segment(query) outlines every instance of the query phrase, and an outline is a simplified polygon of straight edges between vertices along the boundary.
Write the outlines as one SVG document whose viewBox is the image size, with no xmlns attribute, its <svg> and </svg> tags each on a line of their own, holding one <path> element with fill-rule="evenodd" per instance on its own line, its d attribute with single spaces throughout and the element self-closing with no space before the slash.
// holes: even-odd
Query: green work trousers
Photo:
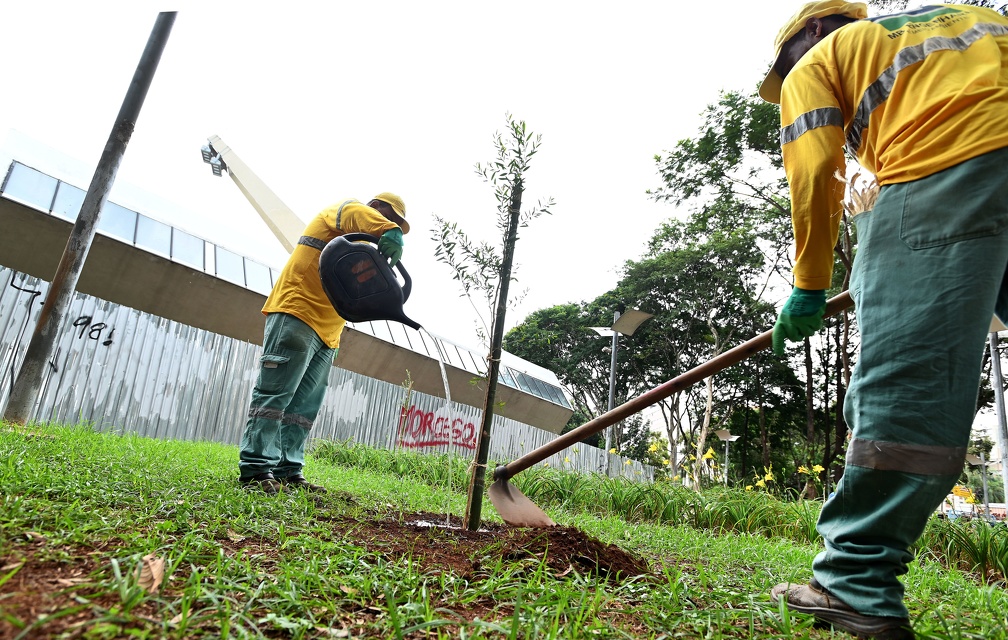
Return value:
<svg viewBox="0 0 1008 640">
<path fill-rule="evenodd" d="M 916 181 L 883 187 L 874 210 L 856 216 L 857 248 L 850 286 L 862 342 L 843 411 L 852 432 L 845 471 L 834 497 L 825 502 L 817 527 L 826 547 L 813 562 L 813 573 L 820 583 L 863 615 L 907 617 L 900 580 L 913 556 L 910 549 L 923 532 L 929 518 L 960 477 L 975 413 L 981 361 L 993 313 L 1008 320 L 1008 149 L 1003 148 Z"/>
<path fill-rule="evenodd" d="M 300 474 L 304 461 L 304 448 L 310 430 L 321 406 L 337 349 L 329 348 L 311 327 L 292 315 L 281 313 L 269 313 L 267 317 L 259 373 L 252 394 L 246 427 L 241 441 L 239 467 L 241 479 L 248 479 L 265 472 L 272 472 L 275 478 L 280 479 Z"/>
</svg>

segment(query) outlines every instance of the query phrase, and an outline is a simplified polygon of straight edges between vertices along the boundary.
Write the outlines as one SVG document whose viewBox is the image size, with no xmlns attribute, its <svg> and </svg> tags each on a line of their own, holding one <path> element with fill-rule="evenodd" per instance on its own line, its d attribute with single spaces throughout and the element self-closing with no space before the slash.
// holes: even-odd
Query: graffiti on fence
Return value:
<svg viewBox="0 0 1008 640">
<path fill-rule="evenodd" d="M 73 321 L 72 325 L 77 332 L 77 339 L 89 339 L 99 343 L 108 348 L 113 342 L 114 328 L 103 322 L 94 322 L 94 318 L 89 315 L 80 315 Z M 32 316 L 29 311 L 25 316 L 17 336 L 13 344 L 9 369 L 5 370 L 3 374 L 8 387 L 8 393 L 12 393 L 15 380 L 15 358 L 19 350 Z M 19 272 L 12 271 L 8 286 L 28 296 L 26 305 L 29 310 L 33 303 L 43 295 L 41 290 L 15 285 L 15 277 Z M 52 372 L 59 372 L 59 367 L 58 363 L 61 350 L 58 346 L 55 353 L 47 363 Z M 108 334 L 102 340 L 102 334 L 108 328 Z M 39 304 L 44 304 L 44 300 L 38 300 Z"/>
<path fill-rule="evenodd" d="M 15 360 L 30 319 L 30 313 L 27 313 L 23 323 L 12 347 L 11 354 L 9 371 L 5 372 L 5 377 L 9 380 L 8 387 L 9 385 L 8 393 L 12 393 L 15 381 L 16 369 Z M 42 295 L 41 290 L 30 289 L 26 287 L 21 287 L 15 284 L 14 279 L 17 272 L 12 270 L 9 286 L 14 289 L 29 296 L 26 303 L 29 310 L 35 299 Z"/>
<path fill-rule="evenodd" d="M 106 347 L 111 345 L 113 341 L 114 327 L 110 328 L 106 323 L 102 322 L 93 323 L 93 317 L 88 315 L 82 315 L 75 319 L 72 326 L 80 328 L 78 338 L 83 339 L 87 333 L 87 338 L 96 341 L 101 340 L 101 334 L 104 329 L 109 328 L 110 330 L 105 340 L 101 341 L 101 344 Z"/>
<path fill-rule="evenodd" d="M 462 417 L 453 416 L 440 411 L 425 411 L 412 404 L 408 409 L 404 408 L 400 412 L 399 446 L 416 449 L 435 446 L 454 445 L 471 450 L 475 450 L 477 429 L 474 423 Z"/>
</svg>

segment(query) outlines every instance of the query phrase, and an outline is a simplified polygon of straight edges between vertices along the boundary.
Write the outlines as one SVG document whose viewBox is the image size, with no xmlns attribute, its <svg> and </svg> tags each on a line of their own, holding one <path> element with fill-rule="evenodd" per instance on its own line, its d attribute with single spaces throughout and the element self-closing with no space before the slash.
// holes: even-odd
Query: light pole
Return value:
<svg viewBox="0 0 1008 640">
<path fill-rule="evenodd" d="M 609 388 L 607 411 L 612 411 L 615 405 L 615 377 L 617 361 L 618 343 L 619 334 L 632 335 L 642 323 L 654 315 L 635 309 L 626 310 L 621 304 L 614 312 L 614 318 L 612 327 L 589 327 L 601 336 L 612 336 Z M 606 429 L 605 450 L 605 470 L 608 477 L 610 468 L 610 451 L 612 446 L 613 432 L 618 425 L 614 425 Z"/>
<path fill-rule="evenodd" d="M 729 443 L 736 440 L 741 436 L 737 435 L 732 435 L 728 429 L 715 430 L 715 433 L 725 444 L 725 448 L 724 483 L 727 487 L 728 475 L 728 459 Z"/>
<path fill-rule="evenodd" d="M 998 332 L 1007 329 L 995 315 L 992 321 L 989 336 L 989 347 L 991 358 L 991 383 L 994 393 L 997 422 L 996 441 L 999 448 L 1002 478 L 1004 485 L 1008 488 L 1008 424 L 1006 424 L 1005 405 L 1001 367 Z"/>
<path fill-rule="evenodd" d="M 984 510 L 985 516 L 989 519 L 990 513 L 988 493 L 987 470 L 987 463 L 981 441 L 977 441 L 980 454 L 979 458 L 971 453 L 967 455 L 967 461 L 972 465 L 981 467 L 983 492 Z"/>
</svg>

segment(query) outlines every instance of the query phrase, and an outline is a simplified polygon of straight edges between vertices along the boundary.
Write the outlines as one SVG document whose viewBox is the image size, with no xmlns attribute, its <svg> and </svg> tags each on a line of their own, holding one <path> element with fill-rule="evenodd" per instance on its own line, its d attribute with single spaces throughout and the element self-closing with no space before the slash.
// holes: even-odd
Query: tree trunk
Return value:
<svg viewBox="0 0 1008 640">
<path fill-rule="evenodd" d="M 493 325 L 493 332 L 488 367 L 488 379 L 483 410 L 481 428 L 478 435 L 476 457 L 469 488 L 465 518 L 467 529 L 471 531 L 478 530 L 481 520 L 482 501 L 485 485 L 485 474 L 490 442 L 490 433 L 494 412 L 493 410 L 501 356 L 508 293 L 523 190 L 522 179 L 518 178 L 513 182 L 509 209 L 510 217 L 502 260 L 496 312 Z"/>
<path fill-rule="evenodd" d="M 696 450 L 693 477 L 693 484 L 695 489 L 699 490 L 701 487 L 701 473 L 703 470 L 703 459 L 704 449 L 712 417 L 713 397 L 713 384 L 714 376 L 712 375 L 706 379 L 706 404 L 703 422 L 700 433 L 698 437 Z"/>
</svg>

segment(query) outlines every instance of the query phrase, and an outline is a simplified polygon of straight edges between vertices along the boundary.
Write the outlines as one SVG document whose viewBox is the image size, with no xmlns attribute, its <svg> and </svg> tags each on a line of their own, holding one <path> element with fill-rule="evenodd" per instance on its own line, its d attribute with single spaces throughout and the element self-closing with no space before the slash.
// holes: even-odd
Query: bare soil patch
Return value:
<svg viewBox="0 0 1008 640">
<path fill-rule="evenodd" d="M 654 576 L 647 562 L 614 545 L 603 543 L 576 528 L 560 526 L 544 529 L 519 529 L 487 522 L 479 531 L 467 531 L 458 517 L 443 514 L 391 512 L 360 520 L 341 517 L 331 519 L 333 535 L 387 559 L 409 558 L 421 572 L 449 572 L 474 582 L 500 563 L 507 565 L 544 563 L 552 574 L 560 578 L 574 572 L 593 575 L 613 583 L 639 576 Z M 0 578 L 12 574 L 0 587 L 0 638 L 16 638 L 26 625 L 51 617 L 28 632 L 28 638 L 80 637 L 91 628 L 101 610 L 115 610 L 120 597 L 107 586 L 112 573 L 109 556 L 115 556 L 115 549 L 55 547 L 39 534 L 29 534 L 7 546 L 8 553 L 0 561 Z M 227 553 L 250 553 L 268 557 L 278 553 L 270 541 L 238 535 L 229 536 L 218 541 Z M 456 613 L 474 620 L 507 615 L 508 604 L 490 601 Z M 146 602 L 131 613 L 150 621 L 152 628 L 159 628 L 162 615 L 155 602 Z M 348 612 L 348 626 L 361 625 L 381 611 Z M 161 595 L 172 598 L 170 591 Z"/>
</svg>

